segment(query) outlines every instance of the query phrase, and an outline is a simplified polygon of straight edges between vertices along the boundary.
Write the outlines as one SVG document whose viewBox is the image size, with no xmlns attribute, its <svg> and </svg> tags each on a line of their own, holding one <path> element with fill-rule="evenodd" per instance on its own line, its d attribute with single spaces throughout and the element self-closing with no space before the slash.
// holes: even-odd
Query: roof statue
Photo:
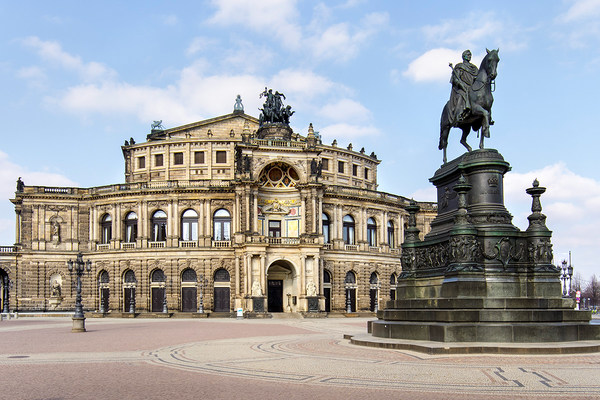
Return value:
<svg viewBox="0 0 600 400">
<path fill-rule="evenodd" d="M 242 113 L 244 112 L 244 108 L 242 102 L 241 96 L 238 94 L 235 101 L 234 109 L 234 113 Z"/>
<path fill-rule="evenodd" d="M 472 149 L 465 140 L 471 130 L 477 131 L 481 128 L 480 149 L 484 149 L 484 137 L 490 137 L 489 126 L 494 124 L 491 115 L 491 109 L 493 102 L 492 92 L 497 74 L 498 54 L 499 50 L 486 50 L 487 54 L 482 61 L 479 69 L 470 62 L 471 58 L 471 50 L 465 50 L 462 54 L 463 61 L 455 66 L 450 65 L 452 72 L 451 79 L 452 89 L 450 97 L 443 110 L 440 123 L 440 136 L 439 149 L 443 151 L 443 163 L 447 162 L 446 150 L 448 137 L 450 129 L 454 127 L 460 128 L 463 133 L 460 141 L 470 152 Z"/>
<path fill-rule="evenodd" d="M 162 124 L 162 120 L 158 120 L 160 121 L 153 121 L 153 123 L 151 125 L 151 131 L 161 131 L 165 129 L 163 125 Z"/>
<path fill-rule="evenodd" d="M 262 112 L 259 117 L 259 122 L 262 127 L 265 124 L 282 124 L 289 125 L 289 118 L 296 112 L 291 110 L 291 106 L 284 106 L 282 100 L 286 98 L 284 94 L 277 91 L 274 94 L 272 89 L 267 89 L 265 86 L 265 90 L 260 94 L 259 98 L 265 97 L 265 102 L 262 109 L 258 109 Z"/>
</svg>

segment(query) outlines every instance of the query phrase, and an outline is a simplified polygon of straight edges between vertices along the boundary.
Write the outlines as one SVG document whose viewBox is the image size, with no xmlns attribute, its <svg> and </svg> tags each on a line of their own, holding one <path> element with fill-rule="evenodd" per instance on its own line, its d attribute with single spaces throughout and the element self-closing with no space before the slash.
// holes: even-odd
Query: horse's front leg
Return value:
<svg viewBox="0 0 600 400">
<path fill-rule="evenodd" d="M 470 126 L 466 126 L 461 128 L 463 133 L 462 134 L 460 142 L 464 146 L 466 147 L 469 152 L 473 151 L 472 150 L 471 146 L 468 144 L 466 140 L 468 135 L 470 132 Z"/>
</svg>

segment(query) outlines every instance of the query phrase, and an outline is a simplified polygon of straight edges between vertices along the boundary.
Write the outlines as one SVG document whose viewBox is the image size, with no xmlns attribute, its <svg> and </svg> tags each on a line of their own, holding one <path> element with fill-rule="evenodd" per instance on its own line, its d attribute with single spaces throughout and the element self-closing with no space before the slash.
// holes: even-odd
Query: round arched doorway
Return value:
<svg viewBox="0 0 600 400">
<path fill-rule="evenodd" d="M 297 281 L 297 274 L 293 265 L 289 261 L 280 260 L 271 264 L 267 271 L 267 300 L 268 312 L 291 312 L 296 311 L 297 305 L 298 288 Z"/>
</svg>

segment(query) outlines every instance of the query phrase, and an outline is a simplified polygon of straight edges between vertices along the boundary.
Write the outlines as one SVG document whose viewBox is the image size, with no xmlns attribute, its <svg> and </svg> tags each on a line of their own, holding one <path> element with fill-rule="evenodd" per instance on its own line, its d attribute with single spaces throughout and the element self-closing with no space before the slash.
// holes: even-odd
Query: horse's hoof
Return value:
<svg viewBox="0 0 600 400">
<path fill-rule="evenodd" d="M 494 122 L 493 120 L 489 122 L 489 125 L 494 125 L 495 121 Z"/>
</svg>

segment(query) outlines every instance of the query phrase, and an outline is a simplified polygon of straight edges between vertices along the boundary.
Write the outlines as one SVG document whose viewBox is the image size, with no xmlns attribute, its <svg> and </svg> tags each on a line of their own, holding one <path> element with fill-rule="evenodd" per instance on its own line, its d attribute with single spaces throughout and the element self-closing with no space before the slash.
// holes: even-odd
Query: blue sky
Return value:
<svg viewBox="0 0 600 400">
<path fill-rule="evenodd" d="M 283 92 L 296 112 L 291 120 L 295 131 L 305 135 L 310 122 L 329 144 L 336 138 L 339 144 L 376 153 L 383 161 L 379 169 L 379 190 L 434 201 L 436 195 L 428 180 L 442 163 L 438 146 L 440 113 L 450 94 L 448 62 L 459 63 L 461 51 L 470 48 L 478 65 L 487 47 L 501 49 L 493 110 L 495 123 L 485 147 L 498 149 L 513 168 L 505 177 L 505 201 L 516 225 L 525 230 L 531 202 L 525 191 L 536 177 L 548 190 L 541 200 L 553 237 L 555 260 L 560 261 L 572 250 L 574 267 L 586 278 L 599 272 L 597 250 L 600 246 L 600 181 L 596 167 L 600 139 L 597 94 L 600 90 L 600 0 L 528 1 L 340 1 L 215 0 L 167 2 L 156 1 L 100 2 L 62 1 L 0 2 L 0 50 L 0 109 L 4 131 L 0 145 L 0 199 L 12 198 L 18 175 L 29 185 L 75 185 L 85 187 L 124 182 L 124 167 L 120 147 L 129 136 L 143 142 L 153 120 L 162 119 L 166 128 L 231 113 L 236 95 L 241 94 L 246 113 L 258 117 L 259 93 L 267 86 Z M 0 244 L 14 243 L 14 210 L 8 199 L 0 203 Z M 451 131 L 449 159 L 462 154 L 458 130 Z M 468 140 L 475 148 L 478 140 L 473 132 Z"/>
</svg>

